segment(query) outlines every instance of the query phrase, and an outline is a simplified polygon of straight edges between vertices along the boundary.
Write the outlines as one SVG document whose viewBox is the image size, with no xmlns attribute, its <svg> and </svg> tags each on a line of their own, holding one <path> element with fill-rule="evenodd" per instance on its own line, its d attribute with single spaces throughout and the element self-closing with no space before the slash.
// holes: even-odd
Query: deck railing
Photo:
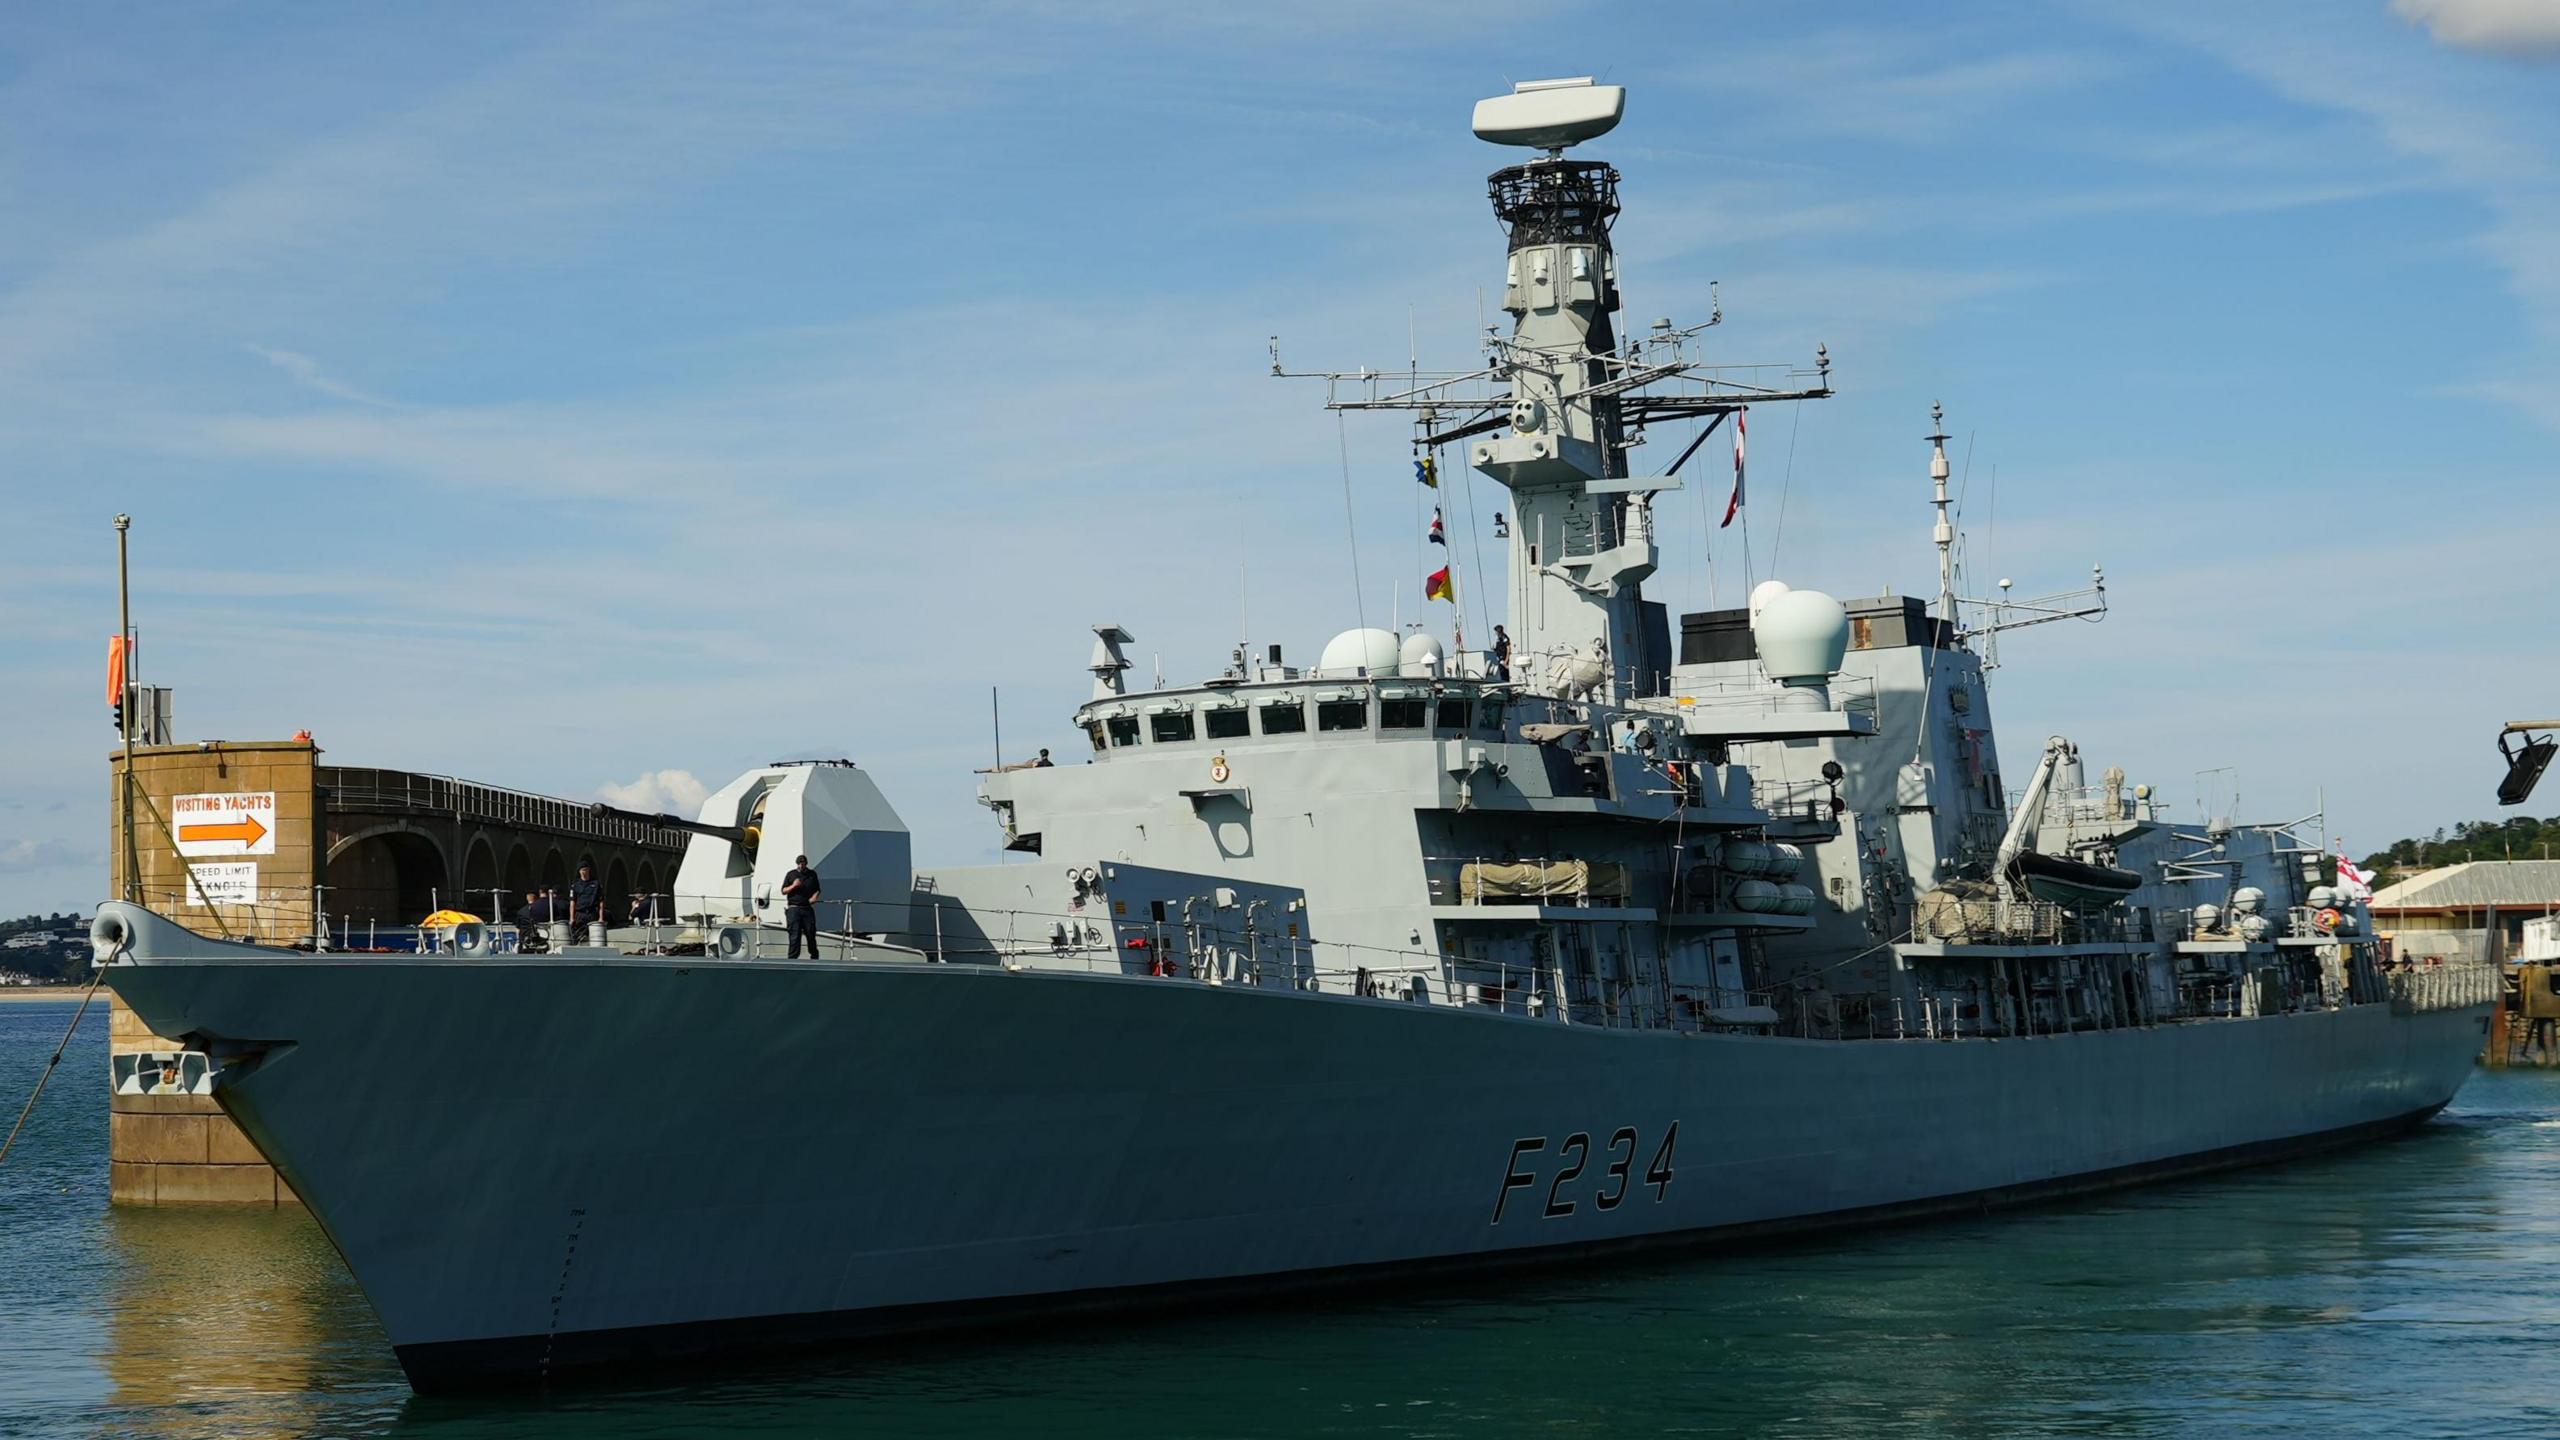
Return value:
<svg viewBox="0 0 2560 1440">
<path fill-rule="evenodd" d="M 2486 1005 L 2498 999 L 2501 982 L 2500 970 L 2488 964 L 2458 962 L 2391 971 L 2386 977 L 2393 1012 L 2402 1015 Z"/>
<path fill-rule="evenodd" d="M 321 767 L 320 784 L 333 808 L 441 815 L 674 851 L 683 849 L 684 836 L 643 822 L 600 814 L 587 804 L 443 776 L 359 767 Z"/>
</svg>

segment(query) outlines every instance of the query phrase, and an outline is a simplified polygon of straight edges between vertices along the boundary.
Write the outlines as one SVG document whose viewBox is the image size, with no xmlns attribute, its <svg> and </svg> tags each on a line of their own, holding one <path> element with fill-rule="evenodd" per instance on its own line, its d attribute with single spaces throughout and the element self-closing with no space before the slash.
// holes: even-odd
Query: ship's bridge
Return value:
<svg viewBox="0 0 2560 1440">
<path fill-rule="evenodd" d="M 1200 686 L 1139 693 L 1089 702 L 1074 716 L 1098 757 L 1145 746 L 1319 735 L 1392 739 L 1463 735 L 1500 739 L 1517 710 L 1555 709 L 1561 703 L 1523 697 L 1513 682 L 1396 676 L 1215 681 Z"/>
</svg>

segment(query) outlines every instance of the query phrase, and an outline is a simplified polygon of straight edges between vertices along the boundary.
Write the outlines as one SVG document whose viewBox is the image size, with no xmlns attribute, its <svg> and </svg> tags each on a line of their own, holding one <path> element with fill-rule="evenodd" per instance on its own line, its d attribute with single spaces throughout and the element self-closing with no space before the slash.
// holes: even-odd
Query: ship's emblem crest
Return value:
<svg viewBox="0 0 2560 1440">
<path fill-rule="evenodd" d="M 1210 775 L 1213 783 L 1224 784 L 1230 779 L 1232 771 L 1223 753 L 1213 757 L 1210 769 Z"/>
</svg>

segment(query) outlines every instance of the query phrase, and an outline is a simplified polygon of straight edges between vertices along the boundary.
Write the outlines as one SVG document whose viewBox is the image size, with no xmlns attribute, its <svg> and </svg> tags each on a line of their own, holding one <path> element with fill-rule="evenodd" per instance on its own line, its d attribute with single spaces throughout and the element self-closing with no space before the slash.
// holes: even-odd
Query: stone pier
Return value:
<svg viewBox="0 0 2560 1440">
<path fill-rule="evenodd" d="M 433 775 L 321 764 L 312 740 L 216 741 L 135 748 L 132 853 L 140 902 L 201 933 L 279 946 L 357 951 L 394 947 L 434 908 L 455 908 L 499 920 L 529 892 L 565 889 L 580 863 L 594 863 L 613 915 L 634 895 L 660 893 L 671 883 L 684 836 L 596 814 L 582 803 Z M 134 1205 L 299 1203 L 291 1190 L 211 1097 L 211 1062 L 178 1039 L 153 1035 L 119 999 L 111 999 L 110 1146 L 113 1202 Z M 124 754 L 109 758 L 110 894 L 125 894 Z"/>
</svg>

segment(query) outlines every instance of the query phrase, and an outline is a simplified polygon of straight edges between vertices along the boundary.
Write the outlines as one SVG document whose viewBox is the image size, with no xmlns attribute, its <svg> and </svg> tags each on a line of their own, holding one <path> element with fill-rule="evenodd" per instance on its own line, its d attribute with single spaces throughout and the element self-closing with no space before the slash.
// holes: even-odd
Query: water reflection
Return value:
<svg viewBox="0 0 2560 1440">
<path fill-rule="evenodd" d="M 113 1261 L 102 1360 L 118 1432 L 165 1436 L 305 1436 L 321 1432 L 320 1414 L 332 1393 L 400 1382 L 385 1340 L 337 1256 L 308 1216 L 292 1209 L 117 1209 L 105 1212 L 104 1237 Z"/>
</svg>

